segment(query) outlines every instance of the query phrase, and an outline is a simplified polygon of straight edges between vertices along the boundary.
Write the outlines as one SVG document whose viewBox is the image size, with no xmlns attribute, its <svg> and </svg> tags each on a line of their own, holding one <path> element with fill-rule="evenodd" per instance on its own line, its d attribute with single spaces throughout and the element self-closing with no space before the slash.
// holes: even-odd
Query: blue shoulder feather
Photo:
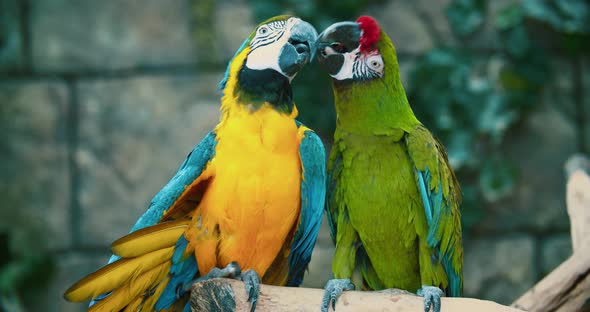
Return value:
<svg viewBox="0 0 590 312">
<path fill-rule="evenodd" d="M 159 222 L 164 212 L 169 209 L 171 205 L 175 202 L 185 189 L 189 185 L 200 176 L 206 165 L 215 155 L 215 147 L 216 145 L 215 134 L 212 130 L 205 137 L 189 154 L 175 175 L 154 197 L 147 211 L 141 216 L 132 229 L 131 232 L 135 231 L 142 228 L 156 224 Z"/>
<path fill-rule="evenodd" d="M 304 273 L 311 259 L 311 255 L 314 247 L 321 223 L 325 199 L 326 167 L 325 150 L 320 138 L 311 130 L 305 132 L 299 148 L 302 165 L 301 198 L 301 208 L 299 224 L 294 236 L 288 260 L 289 270 L 287 282 L 287 286 L 299 286 L 302 282 Z"/>
</svg>

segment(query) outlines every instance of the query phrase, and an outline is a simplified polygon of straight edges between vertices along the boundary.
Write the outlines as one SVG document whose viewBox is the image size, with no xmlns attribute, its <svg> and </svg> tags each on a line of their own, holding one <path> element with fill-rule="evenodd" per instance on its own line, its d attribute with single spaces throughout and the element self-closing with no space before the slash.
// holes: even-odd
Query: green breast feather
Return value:
<svg viewBox="0 0 590 312">
<path fill-rule="evenodd" d="M 400 139 L 389 136 L 364 136 L 341 131 L 337 133 L 329 164 L 327 209 L 333 238 L 337 243 L 333 269 L 336 278 L 352 277 L 354 271 L 361 272 L 363 287 L 368 289 L 399 288 L 415 291 L 422 285 L 437 285 L 451 293 L 456 294 L 453 288 L 461 288 L 461 234 L 458 210 L 459 188 L 447 164 L 444 152 L 426 129 L 420 125 Z M 419 172 L 428 172 L 428 196 L 433 197 L 435 202 L 429 207 L 437 207 L 435 217 L 428 217 L 419 184 Z M 441 195 L 443 206 L 437 204 L 436 193 Z"/>
</svg>

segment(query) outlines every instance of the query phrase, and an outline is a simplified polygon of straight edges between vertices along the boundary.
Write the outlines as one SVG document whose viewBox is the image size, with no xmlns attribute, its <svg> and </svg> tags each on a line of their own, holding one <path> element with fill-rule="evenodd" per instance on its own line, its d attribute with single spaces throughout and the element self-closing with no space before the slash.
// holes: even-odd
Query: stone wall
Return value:
<svg viewBox="0 0 590 312">
<path fill-rule="evenodd" d="M 104 1 L 77 0 L 25 1 L 0 0 L 0 108 L 4 119 L 1 128 L 6 149 L 2 154 L 0 187 L 21 197 L 17 208 L 2 205 L 0 228 L 18 236 L 20 223 L 42 229 L 43 237 L 39 238 L 57 259 L 58 268 L 48 288 L 29 304 L 31 311 L 83 311 L 84 305 L 66 303 L 62 298 L 63 291 L 73 282 L 104 264 L 109 254 L 109 243 L 127 232 L 155 194 L 171 177 L 186 155 L 217 122 L 219 97 L 216 89 L 227 61 L 255 25 L 246 0 L 225 0 L 214 2 L 210 14 L 216 22 L 208 24 L 209 31 L 217 35 L 215 43 L 195 40 L 195 35 L 207 38 L 202 21 L 195 20 L 195 1 L 182 0 Z M 506 155 L 520 166 L 521 171 L 516 192 L 498 207 L 486 207 L 489 216 L 465 241 L 465 295 L 509 303 L 567 257 L 571 252 L 565 208 L 563 164 L 567 157 L 577 150 L 574 142 L 579 133 L 549 101 L 571 98 L 572 84 L 565 75 L 547 97 L 541 108 L 518 129 L 506 145 Z M 391 0 L 382 5 L 369 8 L 366 12 L 375 16 L 397 44 L 404 82 L 416 57 L 439 43 L 455 43 L 443 12 L 449 1 L 410 1 Z M 321 287 L 330 276 L 330 264 L 333 248 L 325 225 L 321 232 L 305 284 L 310 287 Z M 488 37 L 473 41 L 474 51 L 489 49 L 495 35 L 491 32 Z M 590 72 L 586 61 L 584 82 L 590 85 Z M 322 134 L 329 141 L 330 134 Z"/>
</svg>

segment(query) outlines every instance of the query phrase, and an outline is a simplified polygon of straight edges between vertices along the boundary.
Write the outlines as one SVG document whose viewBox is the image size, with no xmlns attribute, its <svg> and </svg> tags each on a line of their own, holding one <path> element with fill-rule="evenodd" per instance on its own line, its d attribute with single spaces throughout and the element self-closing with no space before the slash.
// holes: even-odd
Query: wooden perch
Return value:
<svg viewBox="0 0 590 312">
<path fill-rule="evenodd" d="M 213 279 L 193 285 L 191 296 L 191 307 L 193 312 L 223 311 L 250 312 L 250 305 L 247 301 L 247 296 L 244 285 L 241 281 L 229 279 Z M 423 311 L 423 299 L 417 296 L 404 291 L 392 289 L 376 292 L 348 291 L 343 293 L 336 304 L 336 311 L 340 312 L 355 311 L 381 311 L 416 312 Z M 256 308 L 257 312 L 291 311 L 306 312 L 319 312 L 323 294 L 323 289 L 284 287 L 261 285 L 260 290 L 260 297 Z M 452 298 L 442 297 L 441 311 L 515 312 L 519 310 L 488 301 L 466 298 Z"/>
<path fill-rule="evenodd" d="M 590 296 L 590 178 L 585 171 L 585 166 L 572 166 L 572 160 L 566 166 L 569 176 L 566 189 L 566 199 L 571 228 L 573 255 L 513 303 L 512 306 L 529 311 L 578 311 Z M 575 164 L 583 164 L 588 162 L 579 162 L 579 155 L 575 160 Z"/>
</svg>

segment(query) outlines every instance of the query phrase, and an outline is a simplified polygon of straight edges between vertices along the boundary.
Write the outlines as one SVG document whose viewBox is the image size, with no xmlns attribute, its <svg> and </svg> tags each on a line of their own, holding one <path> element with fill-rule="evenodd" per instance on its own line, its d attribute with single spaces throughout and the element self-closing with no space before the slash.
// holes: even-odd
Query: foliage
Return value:
<svg viewBox="0 0 590 312">
<path fill-rule="evenodd" d="M 5 140 L 0 142 L 0 153 L 11 161 L 5 162 L 0 162 L 0 168 L 6 183 L 0 183 L 0 196 L 3 200 L 0 204 L 0 311 L 24 311 L 24 303 L 33 290 L 43 290 L 46 286 L 53 273 L 55 265 L 52 256 L 47 252 L 46 243 L 46 234 L 43 230 L 42 218 L 27 209 L 19 209 L 25 201 L 31 199 L 22 195 L 34 193 L 28 176 L 21 173 L 22 168 L 29 168 L 30 164 L 20 157 L 21 153 L 18 149 L 18 140 Z M 23 118 L 19 106 L 7 104 L 0 106 L 0 132 L 9 137 L 24 136 L 15 126 L 15 121 Z"/>
<path fill-rule="evenodd" d="M 486 1 L 476 0 L 455 0 L 447 8 L 447 17 L 455 35 L 460 39 L 461 44 L 453 47 L 438 47 L 420 57 L 411 75 L 409 95 L 413 108 L 419 117 L 446 145 L 451 163 L 456 170 L 464 192 L 463 221 L 467 227 L 477 223 L 483 215 L 480 202 L 495 202 L 510 194 L 515 184 L 516 170 L 501 156 L 500 149 L 513 127 L 540 103 L 542 90 L 552 81 L 551 59 L 564 53 L 570 56 L 588 51 L 590 5 L 582 0 L 559 1 L 526 0 L 503 7 L 493 21 L 486 21 Z M 470 40 L 484 30 L 484 24 L 491 24 L 498 37 L 497 49 L 484 59 L 473 52 Z M 558 44 L 547 44 L 546 39 L 549 34 L 551 38 L 557 38 Z"/>
</svg>

